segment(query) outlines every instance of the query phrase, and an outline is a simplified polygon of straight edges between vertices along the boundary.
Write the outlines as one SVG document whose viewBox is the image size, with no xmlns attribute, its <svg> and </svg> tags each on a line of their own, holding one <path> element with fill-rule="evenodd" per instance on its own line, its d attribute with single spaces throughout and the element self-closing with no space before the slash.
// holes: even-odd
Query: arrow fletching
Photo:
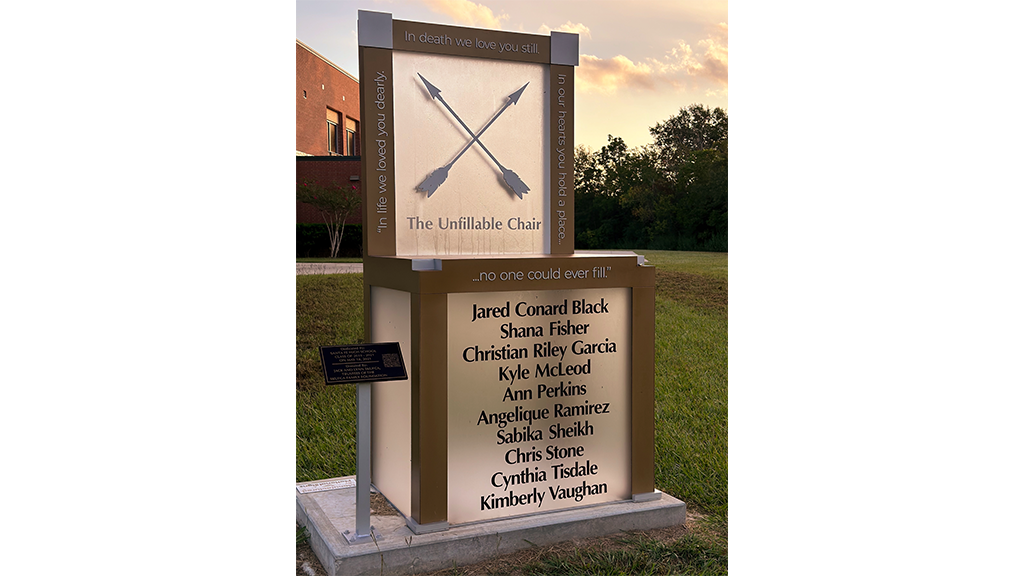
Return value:
<svg viewBox="0 0 1024 576">
<path fill-rule="evenodd" d="M 523 182 L 519 176 L 512 171 L 504 168 L 502 170 L 504 181 L 517 195 L 521 199 L 523 198 L 523 194 L 527 194 L 530 188 Z"/>
<path fill-rule="evenodd" d="M 432 172 L 416 189 L 427 193 L 428 198 L 432 195 L 440 185 L 444 183 L 447 179 L 450 166 L 443 166 Z"/>
</svg>

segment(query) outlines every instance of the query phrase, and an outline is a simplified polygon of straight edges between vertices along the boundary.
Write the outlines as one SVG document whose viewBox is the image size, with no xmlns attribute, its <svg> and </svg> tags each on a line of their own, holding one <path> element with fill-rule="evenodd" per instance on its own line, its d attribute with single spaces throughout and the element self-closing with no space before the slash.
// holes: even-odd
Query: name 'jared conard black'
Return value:
<svg viewBox="0 0 1024 576">
<path fill-rule="evenodd" d="M 531 305 L 524 302 L 518 302 L 514 309 L 516 316 L 521 317 L 548 316 L 562 316 L 570 314 L 578 315 L 605 314 L 609 313 L 608 304 L 603 297 L 598 302 L 588 301 L 584 298 L 579 300 L 573 300 L 570 306 L 570 301 L 565 298 L 561 304 L 541 304 Z M 495 318 L 510 318 L 512 309 L 510 301 L 506 301 L 505 305 L 489 307 L 473 304 L 472 317 L 471 323 L 480 319 Z"/>
</svg>

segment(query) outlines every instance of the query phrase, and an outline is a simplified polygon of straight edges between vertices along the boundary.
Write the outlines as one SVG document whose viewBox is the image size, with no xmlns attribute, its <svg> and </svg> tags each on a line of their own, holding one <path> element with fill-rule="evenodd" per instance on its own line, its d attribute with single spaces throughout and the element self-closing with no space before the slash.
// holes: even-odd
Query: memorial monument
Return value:
<svg viewBox="0 0 1024 576">
<path fill-rule="evenodd" d="M 513 550 L 534 542 L 565 538 L 562 524 L 576 537 L 678 524 L 685 518 L 685 504 L 654 488 L 654 268 L 633 252 L 579 252 L 574 249 L 574 68 L 579 62 L 579 36 L 555 31 L 548 36 L 395 20 L 387 13 L 359 11 L 359 69 L 361 91 L 365 342 L 398 342 L 409 379 L 372 384 L 370 476 L 374 487 L 403 515 L 408 541 L 369 544 L 407 569 Z M 338 538 L 331 553 L 336 562 L 349 553 Z M 416 551 L 415 543 L 441 545 L 443 552 Z M 461 557 L 457 542 L 473 541 Z"/>
<path fill-rule="evenodd" d="M 361 12 L 359 23 L 363 154 L 366 341 L 401 341 L 411 380 L 373 386 L 372 476 L 374 485 L 407 517 L 414 532 L 442 530 L 451 525 L 600 503 L 658 497 L 653 482 L 653 408 L 654 270 L 634 254 L 579 254 L 573 248 L 574 67 L 579 61 L 578 35 L 559 32 L 546 36 L 392 20 L 389 14 Z"/>
</svg>

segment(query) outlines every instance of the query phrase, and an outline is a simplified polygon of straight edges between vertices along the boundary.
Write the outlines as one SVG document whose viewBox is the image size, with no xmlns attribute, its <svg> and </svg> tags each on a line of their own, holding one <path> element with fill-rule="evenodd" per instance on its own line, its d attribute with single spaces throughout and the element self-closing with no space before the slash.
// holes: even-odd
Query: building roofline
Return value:
<svg viewBox="0 0 1024 576">
<path fill-rule="evenodd" d="M 296 38 L 296 44 L 300 46 L 319 58 L 329 65 L 358 83 L 358 79 L 320 54 L 310 47 Z"/>
</svg>

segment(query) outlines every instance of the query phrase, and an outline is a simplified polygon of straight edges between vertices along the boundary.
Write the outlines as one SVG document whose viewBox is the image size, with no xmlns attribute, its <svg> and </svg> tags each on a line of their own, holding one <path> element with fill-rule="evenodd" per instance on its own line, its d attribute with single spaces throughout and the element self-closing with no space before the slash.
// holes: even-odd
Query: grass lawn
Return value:
<svg viewBox="0 0 1024 576">
<path fill-rule="evenodd" d="M 624 536 L 589 547 L 568 549 L 552 548 L 518 564 L 497 565 L 496 573 L 516 569 L 525 574 L 727 574 L 728 493 L 727 434 L 728 255 L 723 253 L 679 252 L 636 250 L 656 267 L 656 355 L 655 444 L 656 487 L 682 500 L 702 518 L 682 537 L 663 541 L 641 534 Z M 355 386 L 324 386 L 317 353 L 317 346 L 350 344 L 362 341 L 362 274 L 297 276 L 296 482 L 355 474 Z M 466 573 L 455 568 L 436 573 L 450 575 Z"/>
<path fill-rule="evenodd" d="M 296 258 L 296 263 L 362 263 L 363 259 L 360 257 L 354 257 L 344 258 L 338 257 L 340 258 Z"/>
</svg>

